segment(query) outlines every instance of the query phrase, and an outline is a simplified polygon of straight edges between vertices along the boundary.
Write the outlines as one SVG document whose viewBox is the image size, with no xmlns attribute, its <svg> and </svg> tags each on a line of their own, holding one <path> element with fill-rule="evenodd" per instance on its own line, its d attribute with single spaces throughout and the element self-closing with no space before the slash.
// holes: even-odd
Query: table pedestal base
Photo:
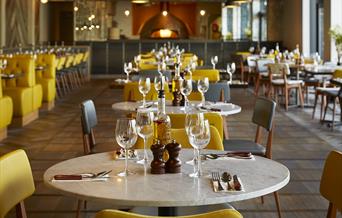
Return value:
<svg viewBox="0 0 342 218">
<path fill-rule="evenodd" d="M 177 211 L 176 207 L 159 207 L 158 210 L 158 216 L 177 216 Z"/>
</svg>

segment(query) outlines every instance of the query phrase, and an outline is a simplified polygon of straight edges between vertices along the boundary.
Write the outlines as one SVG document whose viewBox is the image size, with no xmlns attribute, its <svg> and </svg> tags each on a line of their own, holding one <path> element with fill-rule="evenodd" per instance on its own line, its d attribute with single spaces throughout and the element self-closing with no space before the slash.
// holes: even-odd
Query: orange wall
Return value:
<svg viewBox="0 0 342 218">
<path fill-rule="evenodd" d="M 185 23 L 189 30 L 189 34 L 191 35 L 195 35 L 196 33 L 196 3 L 179 3 L 175 4 L 170 4 L 169 7 L 169 12 L 181 20 Z M 149 6 L 145 6 L 141 5 L 133 4 L 132 9 L 132 22 L 133 20 L 132 31 L 133 35 L 139 35 L 139 32 L 145 22 L 157 14 L 160 13 L 160 5 L 158 4 L 153 5 Z"/>
</svg>

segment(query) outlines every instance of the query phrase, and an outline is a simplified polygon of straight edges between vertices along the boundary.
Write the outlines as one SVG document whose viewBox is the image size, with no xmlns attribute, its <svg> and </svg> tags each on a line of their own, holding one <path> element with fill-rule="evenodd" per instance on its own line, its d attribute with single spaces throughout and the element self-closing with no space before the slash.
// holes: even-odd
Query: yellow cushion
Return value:
<svg viewBox="0 0 342 218">
<path fill-rule="evenodd" d="M 218 131 L 214 126 L 210 126 L 211 136 L 210 141 L 206 149 L 223 150 L 225 150 L 224 149 L 221 137 Z M 193 148 L 189 142 L 185 129 L 171 129 L 172 140 L 173 139 L 175 139 L 178 143 L 182 145 L 182 148 Z M 143 140 L 139 137 L 134 147 L 137 149 L 141 149 L 144 148 Z M 147 148 L 149 149 L 153 142 L 153 137 L 150 137 L 147 141 Z"/>
<path fill-rule="evenodd" d="M 204 113 L 204 118 L 208 120 L 210 125 L 214 126 L 218 131 L 222 141 L 223 137 L 223 119 L 221 115 L 217 113 L 211 112 L 207 113 Z M 186 114 L 168 114 L 171 120 L 171 125 L 173 129 L 184 129 L 185 125 L 185 122 Z"/>
<path fill-rule="evenodd" d="M 11 98 L 7 96 L 4 96 L 0 97 L 0 129 L 5 127 L 9 125 L 11 122 L 13 114 L 13 103 Z"/>
<path fill-rule="evenodd" d="M 342 156 L 342 152 L 340 151 L 331 151 L 326 160 L 322 176 L 320 187 L 320 192 L 329 202 L 333 203 L 335 207 L 341 211 L 342 211 Z"/>
<path fill-rule="evenodd" d="M 177 218 L 242 218 L 242 215 L 237 211 L 233 209 L 224 209 L 216 211 L 201 214 L 185 216 L 177 216 Z M 117 210 L 104 210 L 97 213 L 95 218 L 157 218 L 156 216 L 152 216 L 136 214 Z"/>
<path fill-rule="evenodd" d="M 333 73 L 333 78 L 342 78 L 342 70 L 338 69 L 334 71 L 336 72 Z"/>
<path fill-rule="evenodd" d="M 123 98 L 124 101 L 138 101 L 143 99 L 143 97 L 141 93 L 139 91 L 139 83 L 137 82 L 130 82 L 124 85 Z M 156 100 L 157 98 L 157 92 L 154 87 L 154 83 L 151 83 L 151 87 L 150 91 L 146 96 L 146 100 Z M 171 94 L 169 91 L 168 85 L 166 83 L 164 88 L 166 99 L 170 99 L 172 95 Z"/>
<path fill-rule="evenodd" d="M 32 108 L 32 110 L 35 110 L 40 108 L 42 104 L 42 98 L 43 94 L 42 87 L 40 84 L 36 84 L 36 85 L 32 87 L 33 92 L 32 99 L 33 103 Z"/>
<path fill-rule="evenodd" d="M 35 189 L 32 173 L 29 161 L 25 153 L 25 151 L 20 149 L 9 153 L 4 155 L 0 157 L 0 217 L 4 217 L 16 204 L 30 196 L 34 193 Z"/>
<path fill-rule="evenodd" d="M 43 66 L 44 68 L 45 69 L 41 71 L 42 73 L 41 79 L 37 77 L 37 81 L 38 81 L 43 78 L 48 79 L 48 78 L 53 79 L 56 77 L 56 56 L 53 54 L 41 54 L 37 56 L 36 65 L 37 66 Z"/>
<path fill-rule="evenodd" d="M 139 64 L 139 69 L 141 70 L 145 70 L 158 69 L 158 66 L 154 64 L 150 64 L 157 61 L 156 60 L 154 57 L 150 57 L 152 58 L 141 59 L 140 63 Z"/>
<path fill-rule="evenodd" d="M 23 116 L 28 114 L 33 111 L 33 89 L 30 87 L 23 88 L 19 87 L 15 87 L 17 88 L 8 88 L 4 90 L 4 94 L 7 95 L 12 98 L 13 102 L 13 109 L 14 107 L 13 114 L 16 118 L 17 117 Z"/>
<path fill-rule="evenodd" d="M 55 79 L 42 79 L 38 82 L 40 83 L 42 87 L 43 97 L 43 102 L 50 102 L 54 100 L 56 95 L 56 90 Z"/>
<path fill-rule="evenodd" d="M 212 82 L 218 82 L 220 79 L 219 71 L 215 69 L 196 69 L 196 70 L 192 72 L 192 79 L 193 81 L 197 81 L 206 77 L 208 77 L 209 81 Z M 187 79 L 190 78 L 190 75 L 187 75 L 186 77 Z"/>
</svg>

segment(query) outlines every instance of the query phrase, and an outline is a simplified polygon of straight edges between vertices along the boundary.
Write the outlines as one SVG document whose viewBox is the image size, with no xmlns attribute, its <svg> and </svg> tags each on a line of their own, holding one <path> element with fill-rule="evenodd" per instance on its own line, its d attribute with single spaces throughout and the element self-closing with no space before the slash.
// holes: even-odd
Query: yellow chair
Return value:
<svg viewBox="0 0 342 218">
<path fill-rule="evenodd" d="M 2 86 L 1 75 L 0 78 L 0 141 L 5 138 L 7 137 L 7 126 L 11 123 L 13 114 L 13 103 L 11 98 L 7 96 L 3 95 Z M 0 72 L 1 74 L 1 70 Z"/>
<path fill-rule="evenodd" d="M 205 77 L 208 77 L 209 81 L 212 82 L 217 82 L 221 79 L 220 78 L 219 70 L 213 69 L 197 69 L 192 72 L 192 79 L 193 81 L 197 81 Z M 187 79 L 190 78 L 190 75 L 187 75 L 186 77 Z"/>
<path fill-rule="evenodd" d="M 26 155 L 25 151 L 20 149 L 9 153 L 4 155 L 0 157 L 0 218 L 4 218 L 9 211 L 16 205 L 16 209 L 17 217 L 26 217 L 26 214 L 24 204 L 24 200 L 28 197 L 34 193 L 35 189 L 32 173 L 29 161 Z"/>
<path fill-rule="evenodd" d="M 143 97 L 141 93 L 139 91 L 139 83 L 137 82 L 130 82 L 124 85 L 123 96 L 123 100 L 126 101 L 139 101 L 143 99 Z M 149 92 L 146 96 L 146 100 L 156 100 L 158 95 L 157 92 L 154 87 L 154 83 L 151 83 L 151 87 Z M 167 84 L 165 84 L 164 88 L 165 92 L 165 96 L 167 100 L 171 100 L 172 99 L 172 95 L 169 90 L 169 88 Z"/>
<path fill-rule="evenodd" d="M 218 131 L 221 138 L 222 140 L 223 138 L 223 119 L 221 115 L 217 113 L 211 112 L 204 114 L 204 118 L 208 120 L 210 125 L 215 127 Z M 170 118 L 171 122 L 171 125 L 173 129 L 184 129 L 185 125 L 185 122 L 186 114 L 168 114 Z"/>
<path fill-rule="evenodd" d="M 211 133 L 210 137 L 210 141 L 206 149 L 220 150 L 224 150 L 224 149 L 221 137 L 218 131 L 214 126 L 210 126 L 210 133 Z M 182 148 L 193 148 L 189 142 L 188 137 L 184 128 L 182 129 L 171 129 L 171 137 L 176 140 L 176 142 L 182 145 Z M 140 149 L 144 148 L 143 140 L 139 137 L 135 145 L 135 149 Z M 147 149 L 148 147 L 149 149 L 153 142 L 153 137 L 150 137 L 147 141 Z"/>
<path fill-rule="evenodd" d="M 321 195 L 329 201 L 329 207 L 327 217 L 330 218 L 336 217 L 338 209 L 342 214 L 342 156 L 342 151 L 331 151 L 326 160 L 321 180 L 320 191 Z"/>
<path fill-rule="evenodd" d="M 142 58 L 139 64 L 139 69 L 142 70 L 153 70 L 158 69 L 158 66 L 154 64 L 151 63 L 156 63 L 156 59 L 153 57 L 149 57 L 151 58 Z"/>
<path fill-rule="evenodd" d="M 36 66 L 40 66 L 44 67 L 44 69 L 36 72 L 37 79 L 37 83 L 41 84 L 42 85 L 43 93 L 43 107 L 47 109 L 47 110 L 51 110 L 54 106 L 56 94 L 56 56 L 53 54 L 38 54 L 36 62 Z"/>
<path fill-rule="evenodd" d="M 31 122 L 39 117 L 39 113 L 38 109 L 41 107 L 42 101 L 42 87 L 40 84 L 36 84 L 36 76 L 34 66 L 34 58 L 30 56 L 15 56 L 11 58 L 7 58 L 8 63 L 4 73 L 8 74 L 15 73 L 15 74 L 19 73 L 20 75 L 18 77 L 4 81 L 2 82 L 3 88 L 3 93 L 11 97 L 13 101 L 13 120 L 12 125 L 17 126 L 24 126 Z"/>
<path fill-rule="evenodd" d="M 185 216 L 175 216 L 178 218 L 242 218 L 242 215 L 237 211 L 233 209 L 221 209 L 223 210 L 219 210 L 211 212 L 201 214 Z M 157 218 L 156 216 L 152 216 L 136 214 L 131 213 L 117 210 L 104 210 L 97 213 L 95 218 Z"/>
</svg>

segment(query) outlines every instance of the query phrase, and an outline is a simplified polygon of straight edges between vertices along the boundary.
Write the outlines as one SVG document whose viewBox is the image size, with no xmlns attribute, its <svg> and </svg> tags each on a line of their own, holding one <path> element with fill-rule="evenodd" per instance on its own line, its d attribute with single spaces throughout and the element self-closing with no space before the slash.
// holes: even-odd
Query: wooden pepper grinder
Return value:
<svg viewBox="0 0 342 218">
<path fill-rule="evenodd" d="M 166 173 L 180 173 L 181 171 L 181 162 L 179 158 L 179 153 L 181 149 L 181 145 L 176 142 L 175 140 L 171 140 L 173 141 L 165 146 L 167 147 L 165 147 L 169 154 L 169 158 L 165 165 L 165 169 Z"/>
<path fill-rule="evenodd" d="M 154 174 L 164 174 L 165 172 L 165 163 L 163 159 L 164 147 L 165 146 L 161 144 L 159 140 L 157 140 L 157 142 L 151 146 L 151 148 L 153 155 L 153 159 L 151 163 L 151 173 Z"/>
</svg>

